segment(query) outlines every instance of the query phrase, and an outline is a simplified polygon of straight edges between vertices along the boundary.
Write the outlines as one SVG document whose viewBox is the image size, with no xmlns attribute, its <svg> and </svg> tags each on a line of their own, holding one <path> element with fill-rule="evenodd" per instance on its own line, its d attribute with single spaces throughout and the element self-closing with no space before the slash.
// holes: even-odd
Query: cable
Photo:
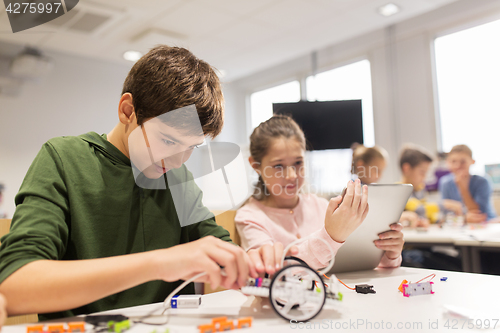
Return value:
<svg viewBox="0 0 500 333">
<path fill-rule="evenodd" d="M 324 239 L 320 238 L 315 238 L 318 240 L 322 241 L 327 247 L 330 251 L 331 255 L 331 259 L 329 265 L 325 268 L 324 269 L 319 271 L 320 273 L 324 275 L 330 271 L 334 264 L 334 260 L 335 254 L 333 249 Z M 292 246 L 293 246 L 311 237 L 313 235 L 310 235 L 304 238 L 298 239 L 291 243 L 284 249 L 283 254 L 281 261 L 281 267 L 283 267 L 283 265 L 286 255 Z"/>
<path fill-rule="evenodd" d="M 349 286 L 344 283 L 344 282 L 339 279 L 337 280 L 347 288 L 351 290 L 356 290 L 356 288 L 349 287 Z"/>
<path fill-rule="evenodd" d="M 437 274 L 432 274 L 428 276 L 427 276 L 416 282 L 417 283 L 418 283 L 432 276 L 433 277 L 429 280 L 432 280 L 436 275 Z"/>
<path fill-rule="evenodd" d="M 134 323 L 140 323 L 148 325 L 155 325 L 160 326 L 168 324 L 170 315 L 168 310 L 170 310 L 171 299 L 181 290 L 187 285 L 197 279 L 207 274 L 206 272 L 202 272 L 189 279 L 185 281 L 181 284 L 168 295 L 164 301 L 161 307 L 156 308 L 144 316 L 138 319 L 139 320 L 134 320 Z M 154 312 L 161 308 L 165 308 L 164 309 L 160 316 L 166 315 L 166 321 L 161 323 L 154 323 L 144 322 L 144 319 L 150 318 Z"/>
</svg>

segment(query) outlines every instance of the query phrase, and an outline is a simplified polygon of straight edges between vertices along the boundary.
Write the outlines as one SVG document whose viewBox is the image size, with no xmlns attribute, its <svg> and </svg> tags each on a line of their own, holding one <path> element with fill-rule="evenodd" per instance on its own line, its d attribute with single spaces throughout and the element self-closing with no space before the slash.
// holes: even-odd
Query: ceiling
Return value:
<svg viewBox="0 0 500 333">
<path fill-rule="evenodd" d="M 224 81 L 231 81 L 294 58 L 342 41 L 407 19 L 443 6 L 457 0 L 104 0 L 80 0 L 77 6 L 66 14 L 50 22 L 31 29 L 13 34 L 4 8 L 0 9 L 0 41 L 37 47 L 44 51 L 53 51 L 113 61 L 118 63 L 131 64 L 122 58 L 124 51 L 133 50 L 145 53 L 150 48 L 159 43 L 187 47 L 197 56 L 207 61 L 224 73 Z M 384 17 L 377 13 L 377 8 L 391 1 L 401 8 L 401 12 L 390 17 Z"/>
</svg>

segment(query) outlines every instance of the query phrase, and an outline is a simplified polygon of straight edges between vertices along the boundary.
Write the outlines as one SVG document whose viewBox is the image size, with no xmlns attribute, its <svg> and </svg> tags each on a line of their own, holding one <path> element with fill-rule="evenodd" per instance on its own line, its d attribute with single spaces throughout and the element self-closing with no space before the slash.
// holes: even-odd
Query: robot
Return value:
<svg viewBox="0 0 500 333">
<path fill-rule="evenodd" d="M 301 259 L 294 257 L 286 257 L 283 268 L 276 273 L 272 278 L 265 278 L 249 279 L 246 286 L 240 289 L 244 294 L 262 297 L 268 297 L 275 312 L 281 317 L 288 321 L 293 320 L 299 322 L 309 321 L 320 313 L 326 303 L 333 305 L 342 300 L 342 295 L 339 291 L 339 284 L 337 278 L 332 274 L 329 278 L 325 276 L 323 277 L 310 267 Z"/>
</svg>

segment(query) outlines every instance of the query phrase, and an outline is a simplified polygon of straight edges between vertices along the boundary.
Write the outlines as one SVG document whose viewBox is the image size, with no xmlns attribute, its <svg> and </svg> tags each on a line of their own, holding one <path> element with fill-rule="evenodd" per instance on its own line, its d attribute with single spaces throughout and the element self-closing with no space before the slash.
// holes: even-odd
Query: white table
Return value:
<svg viewBox="0 0 500 333">
<path fill-rule="evenodd" d="M 237 291 L 226 291 L 203 296 L 201 308 L 197 309 L 172 310 L 169 324 L 159 327 L 140 324 L 134 325 L 127 333 L 149 333 L 155 330 L 159 333 L 163 333 L 167 327 L 173 332 L 183 333 L 198 332 L 197 325 L 209 323 L 212 317 L 225 316 L 234 319 L 251 315 L 254 319 L 252 328 L 239 330 L 233 332 L 271 332 L 275 333 L 304 331 L 311 332 L 331 332 L 335 331 L 350 332 L 454 332 L 464 330 L 471 331 L 481 331 L 476 328 L 469 330 L 467 318 L 453 316 L 446 310 L 446 306 L 456 306 L 462 313 L 478 320 L 484 325 L 487 319 L 492 323 L 499 318 L 498 301 L 500 297 L 500 277 L 496 276 L 466 273 L 438 271 L 402 267 L 395 269 L 378 269 L 370 271 L 338 274 L 338 277 L 350 286 L 367 283 L 373 285 L 376 294 L 360 294 L 343 287 L 344 300 L 333 307 L 326 306 L 320 314 L 309 323 L 309 330 L 306 325 L 291 324 L 277 316 L 271 308 L 260 306 L 262 299 L 246 296 Z M 437 274 L 433 280 L 435 294 L 406 298 L 397 289 L 404 278 L 414 283 L 432 273 Z M 118 313 L 137 318 L 155 309 L 160 313 L 160 304 L 148 305 L 111 311 L 106 313 Z M 3 327 L 2 333 L 26 333 L 25 325 Z M 497 320 L 495 331 L 500 330 L 500 320 Z M 444 276 L 449 278 L 445 283 L 439 280 Z M 473 314 L 479 312 L 480 316 Z"/>
<path fill-rule="evenodd" d="M 462 262 L 463 270 L 467 272 L 481 273 L 480 251 L 500 251 L 500 223 L 490 223 L 484 227 L 480 227 L 471 229 L 471 226 L 457 227 L 447 227 L 441 228 L 432 224 L 427 231 L 418 231 L 414 229 L 404 229 L 405 246 L 420 247 L 428 247 L 440 245 L 449 246 L 453 246 L 460 250 L 462 257 Z"/>
</svg>

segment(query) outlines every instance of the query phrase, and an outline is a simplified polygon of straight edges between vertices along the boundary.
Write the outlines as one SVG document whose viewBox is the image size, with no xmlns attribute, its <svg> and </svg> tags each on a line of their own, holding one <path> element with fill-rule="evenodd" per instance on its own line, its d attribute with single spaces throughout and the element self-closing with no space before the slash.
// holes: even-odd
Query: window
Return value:
<svg viewBox="0 0 500 333">
<path fill-rule="evenodd" d="M 308 100 L 313 101 L 349 100 L 354 99 L 362 99 L 363 130 L 364 144 L 369 147 L 375 145 L 374 134 L 373 112 L 370 65 L 369 60 L 364 60 L 308 77 L 306 80 Z M 341 191 L 351 177 L 352 150 L 348 149 L 340 149 L 338 150 L 312 151 L 307 153 L 309 168 L 309 181 L 313 192 L 326 195 Z"/>
<path fill-rule="evenodd" d="M 435 42 L 436 73 L 439 98 L 440 131 L 442 151 L 448 151 L 456 144 L 466 144 L 472 149 L 476 163 L 471 168 L 471 173 L 484 174 L 484 164 L 500 163 L 500 155 L 498 133 L 500 121 L 500 101 L 499 97 L 500 85 L 500 45 L 498 41 L 500 34 L 500 20 L 437 38 Z"/>
<path fill-rule="evenodd" d="M 318 74 L 314 76 L 310 76 L 306 79 L 307 91 L 307 97 L 309 101 L 326 101 L 343 100 L 362 99 L 363 132 L 364 143 L 367 147 L 375 145 L 374 134 L 373 111 L 370 65 L 369 60 L 364 60 Z"/>
<path fill-rule="evenodd" d="M 300 98 L 300 83 L 297 81 L 293 81 L 288 83 L 254 93 L 251 96 L 251 121 L 252 129 L 258 126 L 262 122 L 267 120 L 273 116 L 273 103 L 299 102 Z"/>
</svg>

